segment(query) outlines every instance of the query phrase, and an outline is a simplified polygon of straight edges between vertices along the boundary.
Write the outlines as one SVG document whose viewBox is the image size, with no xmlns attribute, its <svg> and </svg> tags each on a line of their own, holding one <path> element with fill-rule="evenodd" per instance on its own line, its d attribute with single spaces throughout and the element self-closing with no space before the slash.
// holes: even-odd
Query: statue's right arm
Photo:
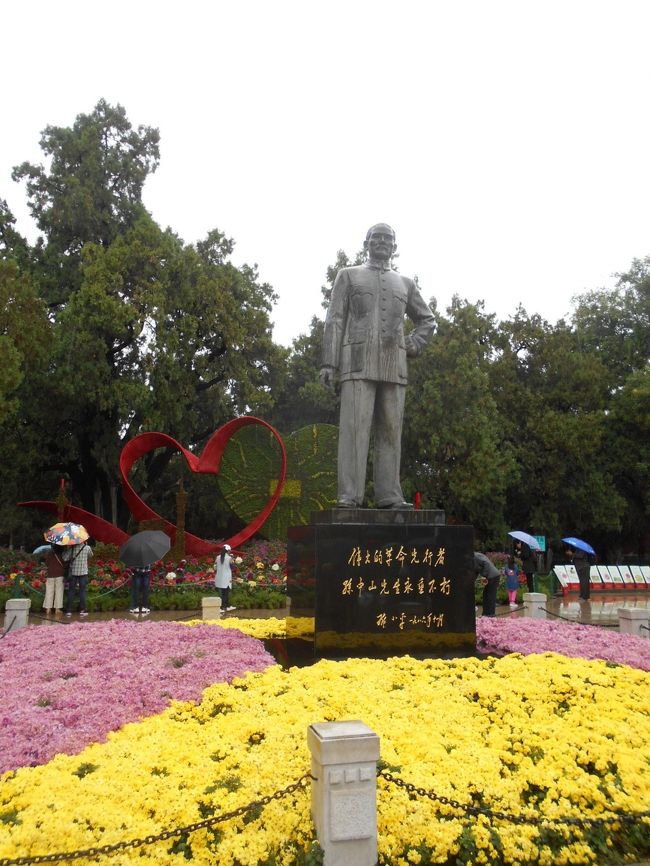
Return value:
<svg viewBox="0 0 650 866">
<path fill-rule="evenodd" d="M 331 375 L 334 371 L 338 370 L 341 345 L 346 324 L 348 309 L 349 287 L 350 280 L 346 269 L 342 269 L 337 274 L 333 287 L 324 327 L 321 369 L 321 381 L 323 381 L 323 373 L 329 370 Z"/>
</svg>

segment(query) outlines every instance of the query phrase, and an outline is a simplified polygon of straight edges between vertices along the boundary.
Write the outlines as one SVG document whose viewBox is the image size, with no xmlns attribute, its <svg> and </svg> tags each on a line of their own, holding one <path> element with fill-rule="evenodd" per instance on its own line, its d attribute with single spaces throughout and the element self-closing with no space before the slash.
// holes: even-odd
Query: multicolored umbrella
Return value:
<svg viewBox="0 0 650 866">
<path fill-rule="evenodd" d="M 89 538 L 89 534 L 83 525 L 69 522 L 61 522 L 52 526 L 43 534 L 46 541 L 63 546 L 70 546 L 83 543 Z"/>
<path fill-rule="evenodd" d="M 561 540 L 566 543 L 573 548 L 587 553 L 593 556 L 596 556 L 596 552 L 592 546 L 588 543 L 581 539 L 574 537 L 566 537 Z"/>
</svg>

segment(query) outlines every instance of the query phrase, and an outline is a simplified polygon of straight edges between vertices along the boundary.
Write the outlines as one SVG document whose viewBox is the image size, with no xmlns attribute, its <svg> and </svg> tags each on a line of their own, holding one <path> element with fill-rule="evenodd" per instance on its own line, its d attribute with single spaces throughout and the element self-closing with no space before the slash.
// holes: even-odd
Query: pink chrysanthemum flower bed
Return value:
<svg viewBox="0 0 650 866">
<path fill-rule="evenodd" d="M 198 700 L 207 685 L 230 681 L 249 672 L 262 670 L 275 662 L 260 641 L 236 631 L 201 625 L 191 628 L 172 622 L 134 622 L 117 619 L 107 622 L 69 624 L 64 627 L 29 627 L 7 634 L 0 643 L 0 681 L 3 685 L 0 709 L 0 773 L 19 767 L 40 765 L 47 762 L 58 753 L 76 754 L 92 743 L 102 742 L 110 731 L 161 711 L 173 700 Z"/>
<path fill-rule="evenodd" d="M 546 620 L 523 617 L 479 617 L 477 621 L 477 648 L 505 653 L 516 652 L 526 655 L 534 653 L 556 652 L 568 657 L 607 661 L 626 665 L 650 672 L 650 640 L 598 627 L 570 623 L 560 620 Z"/>
</svg>

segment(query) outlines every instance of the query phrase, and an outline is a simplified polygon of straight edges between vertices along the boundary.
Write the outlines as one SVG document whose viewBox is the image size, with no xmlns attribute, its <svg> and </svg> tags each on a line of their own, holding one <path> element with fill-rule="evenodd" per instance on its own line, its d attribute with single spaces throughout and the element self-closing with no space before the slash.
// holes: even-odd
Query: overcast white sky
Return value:
<svg viewBox="0 0 650 866">
<path fill-rule="evenodd" d="M 507 319 L 519 304 L 553 322 L 570 312 L 572 295 L 615 284 L 612 275 L 650 252 L 650 66 L 647 53 L 650 16 L 648 0 L 394 0 L 327 0 L 218 0 L 77 2 L 73 0 L 23 0 L 2 6 L 3 127 L 0 139 L 0 196 L 7 199 L 22 232 L 33 239 L 23 186 L 11 181 L 11 168 L 24 160 L 43 161 L 38 141 L 45 125 L 71 126 L 78 114 L 91 112 L 100 98 L 123 105 L 132 124 L 160 128 L 161 165 L 145 186 L 144 202 L 158 222 L 193 243 L 217 227 L 236 242 L 234 262 L 258 263 L 261 278 L 272 284 L 280 299 L 274 315 L 276 341 L 286 344 L 308 329 L 312 315 L 322 315 L 320 288 L 338 249 L 356 253 L 370 224 L 386 220 L 396 229 L 402 273 L 418 276 L 425 299 L 435 295 L 444 310 L 454 293 L 473 301 L 484 299 L 487 311 Z"/>
</svg>

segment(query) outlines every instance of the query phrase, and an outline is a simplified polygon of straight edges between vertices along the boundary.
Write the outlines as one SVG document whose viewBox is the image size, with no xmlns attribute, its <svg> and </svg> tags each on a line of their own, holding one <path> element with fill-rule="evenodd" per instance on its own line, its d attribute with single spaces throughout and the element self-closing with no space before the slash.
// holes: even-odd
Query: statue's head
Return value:
<svg viewBox="0 0 650 866">
<path fill-rule="evenodd" d="M 364 249 L 371 259 L 388 261 L 394 254 L 396 250 L 395 233 L 390 225 L 383 223 L 378 223 L 369 228 L 366 237 L 364 244 Z"/>
</svg>

